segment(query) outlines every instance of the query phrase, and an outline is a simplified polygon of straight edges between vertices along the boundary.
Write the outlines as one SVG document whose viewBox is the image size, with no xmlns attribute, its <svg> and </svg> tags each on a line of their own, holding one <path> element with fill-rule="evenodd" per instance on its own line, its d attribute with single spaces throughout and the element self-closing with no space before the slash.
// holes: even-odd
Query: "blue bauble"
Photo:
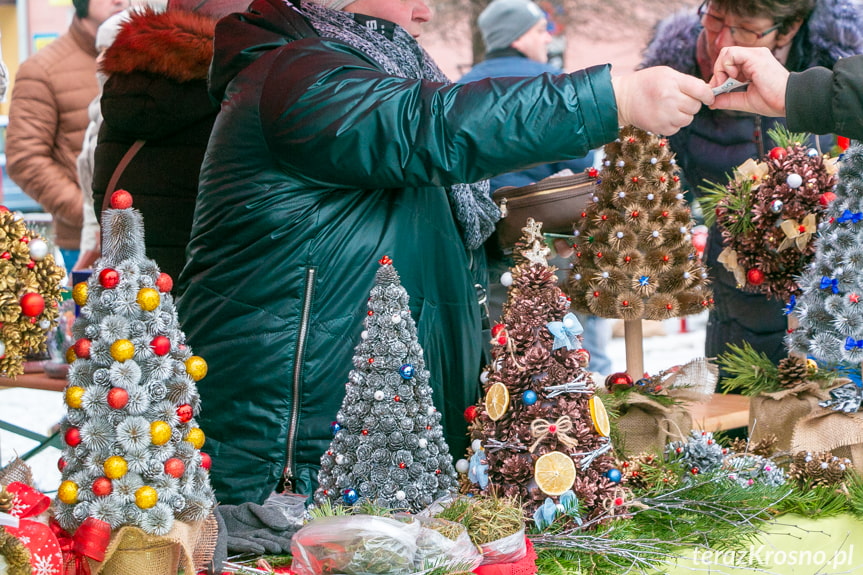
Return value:
<svg viewBox="0 0 863 575">
<path fill-rule="evenodd" d="M 403 364 L 400 369 L 399 372 L 402 378 L 407 380 L 412 378 L 414 375 L 414 367 L 410 364 Z"/>
<path fill-rule="evenodd" d="M 622 480 L 622 474 L 620 470 L 615 468 L 611 468 L 604 474 L 608 479 L 613 482 L 618 483 Z"/>
<path fill-rule="evenodd" d="M 341 428 L 341 426 L 337 421 L 333 421 L 330 426 L 331 431 L 334 436 Z"/>
<path fill-rule="evenodd" d="M 523 403 L 528 406 L 535 404 L 538 398 L 536 392 L 532 390 L 526 390 L 523 394 L 522 399 Z"/>
<path fill-rule="evenodd" d="M 357 492 L 353 489 L 345 489 L 343 492 L 343 499 L 344 503 L 348 505 L 352 505 L 356 503 L 359 498 Z"/>
</svg>

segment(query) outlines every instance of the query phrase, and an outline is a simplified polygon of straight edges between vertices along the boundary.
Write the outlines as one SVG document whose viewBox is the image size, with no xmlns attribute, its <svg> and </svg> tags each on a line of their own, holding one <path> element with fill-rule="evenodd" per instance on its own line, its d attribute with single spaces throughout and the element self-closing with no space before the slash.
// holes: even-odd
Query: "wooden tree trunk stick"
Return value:
<svg viewBox="0 0 863 575">
<path fill-rule="evenodd" d="M 624 320 L 624 337 L 626 361 L 626 370 L 634 382 L 644 377 L 643 339 L 642 322 L 641 318 L 636 320 Z"/>
<path fill-rule="evenodd" d="M 799 327 L 799 319 L 796 315 L 790 314 L 787 317 L 787 328 L 789 333 Z M 806 359 L 806 352 L 789 352 L 789 356 L 793 356 L 800 357 Z"/>
</svg>

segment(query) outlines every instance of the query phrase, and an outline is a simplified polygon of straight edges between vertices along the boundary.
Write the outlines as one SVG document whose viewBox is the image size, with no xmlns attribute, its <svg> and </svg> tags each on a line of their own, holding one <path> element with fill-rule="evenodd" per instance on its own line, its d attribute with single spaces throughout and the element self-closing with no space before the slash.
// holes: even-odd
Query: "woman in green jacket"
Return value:
<svg viewBox="0 0 863 575">
<path fill-rule="evenodd" d="M 463 411 L 478 399 L 481 358 L 481 321 L 474 274 L 481 247 L 499 215 L 482 180 L 490 176 L 537 163 L 573 159 L 615 138 L 621 121 L 662 133 L 674 132 L 713 96 L 705 83 L 665 69 L 611 80 L 608 66 L 568 75 L 451 84 L 415 40 L 431 12 L 422 0 L 320 0 L 315 4 L 256 0 L 247 12 L 222 20 L 216 30 L 210 93 L 222 103 L 203 165 L 187 264 L 180 279 L 179 313 L 191 346 L 209 362 L 209 375 L 201 383 L 202 412 L 198 420 L 209 439 L 205 448 L 212 457 L 212 482 L 222 503 L 264 500 L 283 478 L 294 492 L 309 494 L 315 486 L 319 459 L 332 437 L 331 427 L 342 400 L 379 258 L 391 256 L 407 291 L 451 453 L 460 458 L 467 444 Z"/>
</svg>

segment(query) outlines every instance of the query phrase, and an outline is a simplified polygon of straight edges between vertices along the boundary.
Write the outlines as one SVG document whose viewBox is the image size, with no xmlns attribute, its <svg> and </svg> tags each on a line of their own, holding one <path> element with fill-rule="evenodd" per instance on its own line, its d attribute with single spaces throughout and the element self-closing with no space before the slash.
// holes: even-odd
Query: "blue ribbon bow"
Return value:
<svg viewBox="0 0 863 575">
<path fill-rule="evenodd" d="M 790 297 L 789 302 L 785 305 L 784 312 L 785 315 L 790 315 L 794 309 L 796 305 L 796 295 L 792 294 Z"/>
<path fill-rule="evenodd" d="M 577 336 L 583 332 L 583 328 L 574 313 L 570 312 L 565 315 L 562 321 L 549 322 L 546 327 L 554 337 L 553 350 L 566 346 L 568 350 L 576 350 L 582 348 Z"/>
<path fill-rule="evenodd" d="M 845 222 L 858 223 L 863 221 L 863 212 L 852 212 L 846 209 L 836 220 L 837 223 L 847 223 Z"/>
<path fill-rule="evenodd" d="M 845 343 L 844 347 L 846 351 L 849 351 L 856 348 L 859 349 L 863 349 L 863 339 L 857 340 L 851 337 L 847 337 Z"/>
<path fill-rule="evenodd" d="M 833 294 L 838 294 L 839 292 L 837 279 L 832 279 L 826 276 L 822 276 L 820 283 L 820 288 L 825 289 L 830 288 Z"/>
</svg>

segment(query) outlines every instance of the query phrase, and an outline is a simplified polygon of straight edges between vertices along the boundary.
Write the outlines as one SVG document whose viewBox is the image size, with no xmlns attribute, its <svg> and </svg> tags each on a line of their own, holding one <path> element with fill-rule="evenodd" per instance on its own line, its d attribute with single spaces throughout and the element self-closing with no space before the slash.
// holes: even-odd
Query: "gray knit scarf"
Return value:
<svg viewBox="0 0 863 575">
<path fill-rule="evenodd" d="M 314 3 L 302 3 L 301 11 L 308 19 L 313 27 L 321 36 L 337 39 L 362 52 L 389 74 L 406 79 L 419 79 L 445 83 L 450 81 L 413 37 L 399 25 L 395 27 L 392 41 L 381 33 L 360 24 L 348 13 L 330 10 Z M 484 180 L 473 184 L 457 184 L 447 188 L 448 197 L 461 231 L 463 240 L 468 249 L 478 249 L 495 230 L 495 224 L 500 217 L 500 210 L 491 199 L 488 180 Z"/>
</svg>

